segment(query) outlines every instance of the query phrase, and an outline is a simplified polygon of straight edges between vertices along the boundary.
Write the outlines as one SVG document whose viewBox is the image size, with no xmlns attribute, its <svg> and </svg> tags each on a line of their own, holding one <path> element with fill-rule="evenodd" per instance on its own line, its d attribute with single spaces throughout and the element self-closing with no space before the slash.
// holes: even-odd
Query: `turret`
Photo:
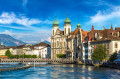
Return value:
<svg viewBox="0 0 120 79">
<path fill-rule="evenodd" d="M 112 23 L 111 24 L 111 30 L 113 30 Z"/>
<path fill-rule="evenodd" d="M 1 47 L 3 44 L 3 42 L 1 42 Z"/>
<path fill-rule="evenodd" d="M 67 17 L 64 22 L 65 23 L 64 26 L 64 35 L 68 35 L 71 31 L 71 23 L 70 25 L 71 22 L 69 18 L 68 19 L 68 15 L 67 13 Z"/>
<path fill-rule="evenodd" d="M 56 15 L 55 17 L 55 21 L 53 22 L 52 31 L 52 35 L 55 35 L 57 29 L 59 29 L 59 25 L 58 27 L 59 24 L 57 20 L 56 19 Z"/>
<path fill-rule="evenodd" d="M 81 28 L 81 25 L 79 23 L 78 21 L 77 28 Z"/>
</svg>

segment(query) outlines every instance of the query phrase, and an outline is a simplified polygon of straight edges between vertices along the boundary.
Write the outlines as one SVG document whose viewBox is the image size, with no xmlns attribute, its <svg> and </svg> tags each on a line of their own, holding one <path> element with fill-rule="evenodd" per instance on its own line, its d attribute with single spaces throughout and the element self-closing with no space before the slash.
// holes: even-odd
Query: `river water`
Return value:
<svg viewBox="0 0 120 79">
<path fill-rule="evenodd" d="M 68 64 L 65 64 L 61 65 L 37 65 L 36 67 L 32 67 L 27 69 L 20 70 L 10 71 L 4 72 L 0 72 L 0 79 L 120 79 L 120 70 L 114 69 L 104 68 L 100 68 L 91 66 L 79 65 Z"/>
</svg>

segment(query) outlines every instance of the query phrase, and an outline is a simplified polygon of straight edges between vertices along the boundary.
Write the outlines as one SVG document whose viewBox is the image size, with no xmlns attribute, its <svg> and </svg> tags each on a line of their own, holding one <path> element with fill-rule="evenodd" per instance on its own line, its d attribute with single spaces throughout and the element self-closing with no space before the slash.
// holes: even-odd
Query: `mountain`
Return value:
<svg viewBox="0 0 120 79">
<path fill-rule="evenodd" d="M 45 40 L 45 41 L 42 42 L 49 44 L 50 45 L 52 44 L 50 42 Z"/>
<path fill-rule="evenodd" d="M 7 46 L 16 46 L 24 44 L 26 44 L 26 43 L 21 41 L 14 38 L 9 35 L 5 34 L 0 34 L 0 44 L 2 41 L 4 45 Z"/>
</svg>

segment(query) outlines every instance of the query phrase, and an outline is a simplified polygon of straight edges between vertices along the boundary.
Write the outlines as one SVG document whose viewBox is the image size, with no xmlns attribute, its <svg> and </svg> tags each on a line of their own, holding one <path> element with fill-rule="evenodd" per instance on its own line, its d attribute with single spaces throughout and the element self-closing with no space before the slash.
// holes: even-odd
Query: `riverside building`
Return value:
<svg viewBox="0 0 120 79">
<path fill-rule="evenodd" d="M 114 53 L 120 53 L 120 28 L 118 27 L 114 28 L 116 29 L 114 30 L 111 23 L 111 28 L 109 29 L 97 30 L 94 29 L 94 27 L 93 25 L 91 31 L 85 31 L 81 29 L 81 26 L 78 22 L 76 29 L 73 31 L 71 31 L 71 21 L 68 17 L 68 14 L 67 17 L 64 22 L 64 29 L 63 31 L 58 28 L 60 27 L 58 22 L 55 16 L 55 22 L 54 20 L 52 28 L 51 45 L 51 59 L 60 59 L 56 57 L 58 56 L 56 55 L 61 54 L 66 54 L 66 58 L 69 59 L 78 59 L 82 61 L 83 62 L 91 62 L 92 60 L 92 54 L 95 49 L 97 46 L 97 45 L 101 44 L 105 46 L 107 50 L 106 52 L 107 54 L 107 58 L 108 60 L 110 56 Z"/>
<path fill-rule="evenodd" d="M 105 28 L 102 30 L 94 30 L 94 26 L 93 25 L 91 31 L 89 31 L 87 35 L 83 41 L 83 59 L 82 60 L 86 62 L 91 62 L 92 60 L 91 56 L 93 52 L 97 46 L 97 45 L 101 44 L 105 46 L 107 50 L 106 52 L 107 56 L 107 60 L 108 60 L 110 56 L 114 53 L 120 53 L 120 28 L 118 27 L 115 28 L 115 31 L 112 26 L 112 24 L 110 29 L 105 29 Z"/>
<path fill-rule="evenodd" d="M 51 59 L 60 59 L 58 58 L 57 58 L 57 54 L 66 54 L 66 57 L 69 59 L 77 59 L 82 57 L 82 49 L 83 51 L 82 46 L 83 48 L 82 39 L 87 35 L 87 31 L 83 31 L 81 28 L 81 26 L 78 22 L 76 29 L 73 31 L 71 31 L 71 21 L 68 17 L 68 14 L 67 17 L 64 21 L 64 31 L 61 31 L 59 28 L 59 24 L 55 16 L 55 21 L 53 23 L 52 29 L 51 44 Z"/>
</svg>

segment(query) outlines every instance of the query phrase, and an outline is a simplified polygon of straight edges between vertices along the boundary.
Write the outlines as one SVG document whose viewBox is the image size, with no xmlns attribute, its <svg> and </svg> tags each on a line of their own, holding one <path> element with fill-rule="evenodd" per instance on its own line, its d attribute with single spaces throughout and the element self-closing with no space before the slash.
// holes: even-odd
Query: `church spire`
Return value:
<svg viewBox="0 0 120 79">
<path fill-rule="evenodd" d="M 3 44 L 3 42 L 1 42 L 1 47 Z"/>
<path fill-rule="evenodd" d="M 55 17 L 55 21 L 53 22 L 53 26 L 58 26 L 59 24 L 57 20 L 56 19 L 56 15 Z"/>
<path fill-rule="evenodd" d="M 113 30 L 112 23 L 111 24 L 111 30 Z"/>
<path fill-rule="evenodd" d="M 67 13 L 67 17 L 64 22 L 66 24 L 70 24 L 71 22 L 71 21 L 68 17 L 68 11 Z"/>
<path fill-rule="evenodd" d="M 81 25 L 79 23 L 78 21 L 77 28 L 81 28 Z"/>
</svg>

